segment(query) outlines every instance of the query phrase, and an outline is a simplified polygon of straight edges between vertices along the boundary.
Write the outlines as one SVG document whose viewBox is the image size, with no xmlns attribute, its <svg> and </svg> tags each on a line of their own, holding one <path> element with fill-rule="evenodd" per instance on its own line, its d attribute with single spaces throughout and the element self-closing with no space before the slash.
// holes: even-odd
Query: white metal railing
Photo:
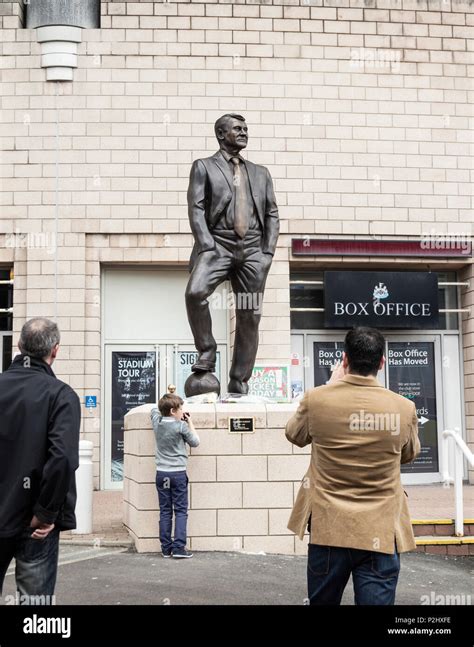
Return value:
<svg viewBox="0 0 474 647">
<path fill-rule="evenodd" d="M 443 430 L 443 453 L 442 451 L 443 464 L 442 479 L 444 483 L 454 483 L 455 501 L 455 535 L 460 537 L 464 536 L 463 488 L 463 457 L 465 457 L 469 464 L 474 468 L 474 455 L 463 440 L 459 432 L 458 428 Z M 450 437 L 453 441 L 454 453 L 454 476 L 451 477 L 449 471 L 449 441 Z"/>
</svg>

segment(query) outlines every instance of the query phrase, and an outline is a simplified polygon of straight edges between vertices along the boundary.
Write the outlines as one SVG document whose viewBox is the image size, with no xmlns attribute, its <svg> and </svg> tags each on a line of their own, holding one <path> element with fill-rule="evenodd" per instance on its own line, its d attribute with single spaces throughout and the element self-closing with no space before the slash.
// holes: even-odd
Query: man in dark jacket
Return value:
<svg viewBox="0 0 474 647">
<path fill-rule="evenodd" d="M 80 419 L 80 401 L 73 389 L 56 378 L 51 368 L 59 348 L 60 335 L 57 325 L 48 319 L 34 318 L 23 325 L 19 343 L 20 355 L 16 356 L 8 370 L 0 375 L 0 594 L 6 572 L 13 557 L 16 561 L 16 581 L 21 603 L 51 603 L 56 580 L 58 559 L 59 531 L 75 528 L 75 505 L 76 501 L 75 472 L 78 466 L 78 454 Z"/>
</svg>

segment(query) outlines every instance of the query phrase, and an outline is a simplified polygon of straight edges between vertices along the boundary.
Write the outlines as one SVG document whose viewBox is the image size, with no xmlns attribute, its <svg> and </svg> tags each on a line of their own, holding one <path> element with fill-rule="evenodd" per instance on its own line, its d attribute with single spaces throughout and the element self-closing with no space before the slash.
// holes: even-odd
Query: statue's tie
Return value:
<svg viewBox="0 0 474 647">
<path fill-rule="evenodd" d="M 248 218 L 248 199 L 246 187 L 246 183 L 243 179 L 239 157 L 232 157 L 231 161 L 234 165 L 234 170 L 233 181 L 235 188 L 235 198 L 234 221 L 234 229 L 238 236 L 243 239 L 247 232 L 249 227 Z"/>
</svg>

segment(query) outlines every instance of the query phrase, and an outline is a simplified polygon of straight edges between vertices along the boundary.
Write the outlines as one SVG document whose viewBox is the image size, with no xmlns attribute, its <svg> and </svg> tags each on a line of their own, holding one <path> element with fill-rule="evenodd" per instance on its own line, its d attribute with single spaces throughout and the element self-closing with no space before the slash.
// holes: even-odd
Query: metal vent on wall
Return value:
<svg viewBox="0 0 474 647">
<path fill-rule="evenodd" d="M 35 28 L 37 32 L 37 39 L 41 46 L 41 66 L 46 68 L 46 80 L 55 81 L 73 81 L 73 70 L 77 65 L 77 48 L 82 39 L 81 28 L 100 28 L 100 0 L 32 0 L 24 5 L 26 9 L 26 28 Z"/>
</svg>

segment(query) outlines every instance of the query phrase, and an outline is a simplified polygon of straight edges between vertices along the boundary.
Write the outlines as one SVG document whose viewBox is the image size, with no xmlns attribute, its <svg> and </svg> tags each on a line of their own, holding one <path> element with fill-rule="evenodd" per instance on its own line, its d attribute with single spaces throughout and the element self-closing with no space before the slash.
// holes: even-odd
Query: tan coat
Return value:
<svg viewBox="0 0 474 647">
<path fill-rule="evenodd" d="M 399 552 L 414 550 L 415 545 L 406 496 L 401 484 L 399 464 L 412 461 L 420 451 L 416 410 L 413 402 L 381 386 L 375 377 L 346 374 L 342 380 L 307 391 L 300 403 L 298 410 L 286 425 L 286 438 L 300 448 L 312 443 L 310 466 L 303 480 L 287 527 L 302 539 L 311 514 L 311 529 L 310 542 L 315 544 L 355 548 L 393 554 L 395 549 L 394 538 Z"/>
</svg>

